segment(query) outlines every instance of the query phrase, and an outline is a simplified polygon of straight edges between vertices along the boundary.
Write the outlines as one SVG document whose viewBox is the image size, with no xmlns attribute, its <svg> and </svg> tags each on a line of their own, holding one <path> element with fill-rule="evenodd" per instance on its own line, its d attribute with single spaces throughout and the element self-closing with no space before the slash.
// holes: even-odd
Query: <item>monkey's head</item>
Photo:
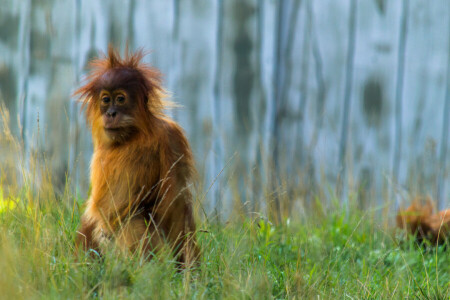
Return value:
<svg viewBox="0 0 450 300">
<path fill-rule="evenodd" d="M 424 226 L 424 220 L 428 219 L 432 215 L 433 207 L 432 203 L 431 198 L 427 197 L 425 204 L 422 204 L 423 200 L 421 197 L 416 197 L 413 202 L 408 208 L 404 209 L 400 209 L 396 217 L 396 223 L 399 228 L 408 228 L 413 234 L 419 226 Z"/>
<path fill-rule="evenodd" d="M 122 59 L 113 48 L 109 47 L 108 54 L 90 63 L 92 69 L 86 79 L 86 84 L 78 89 L 74 94 L 79 96 L 86 109 L 86 117 L 92 128 L 94 142 L 110 145 L 124 143 L 134 136 L 151 131 L 151 123 L 155 116 L 162 113 L 163 104 L 161 97 L 164 92 L 161 86 L 161 77 L 158 71 L 141 62 L 144 55 L 141 50 L 132 55 L 126 51 L 126 56 Z"/>
</svg>

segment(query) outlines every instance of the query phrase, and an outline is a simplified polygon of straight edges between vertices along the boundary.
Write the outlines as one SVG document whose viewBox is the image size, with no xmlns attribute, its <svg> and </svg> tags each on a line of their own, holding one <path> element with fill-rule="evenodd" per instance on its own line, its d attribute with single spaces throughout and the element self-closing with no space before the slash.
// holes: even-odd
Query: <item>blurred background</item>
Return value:
<svg viewBox="0 0 450 300">
<path fill-rule="evenodd" d="M 323 203 L 339 199 L 345 205 L 354 200 L 362 208 L 387 205 L 393 207 L 408 203 L 413 195 L 430 195 L 442 207 L 448 205 L 450 193 L 449 171 L 450 161 L 449 131 L 450 95 L 450 2 L 446 0 L 427 1 L 345 0 L 136 0 L 121 1 L 63 0 L 56 1 L 2 0 L 0 7 L 0 97 L 9 111 L 12 134 L 21 140 L 25 158 L 35 152 L 47 162 L 53 184 L 62 191 L 68 181 L 70 188 L 82 197 L 87 195 L 89 187 L 89 164 L 92 148 L 90 133 L 79 105 L 70 95 L 83 81 L 89 60 L 100 55 L 111 43 L 123 52 L 127 43 L 133 50 L 143 48 L 151 52 L 144 60 L 160 69 L 164 75 L 164 85 L 182 107 L 168 112 L 186 131 L 195 155 L 200 176 L 198 194 L 206 210 L 219 212 L 225 216 L 236 206 L 246 213 L 265 210 L 272 204 L 277 209 L 300 214 L 316 199 Z M 0 158 L 5 161 L 9 155 L 4 148 Z"/>
</svg>

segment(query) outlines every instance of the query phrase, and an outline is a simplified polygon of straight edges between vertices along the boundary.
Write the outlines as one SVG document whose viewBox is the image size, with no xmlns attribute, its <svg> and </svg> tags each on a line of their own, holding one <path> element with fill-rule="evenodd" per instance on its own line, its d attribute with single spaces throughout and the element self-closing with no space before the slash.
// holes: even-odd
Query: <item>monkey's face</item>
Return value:
<svg viewBox="0 0 450 300">
<path fill-rule="evenodd" d="M 102 89 L 99 96 L 100 104 L 100 111 L 104 130 L 107 137 L 116 142 L 123 142 L 131 136 L 135 130 L 133 113 L 135 109 L 135 104 L 130 97 L 130 95 L 123 89 Z"/>
<path fill-rule="evenodd" d="M 156 77 L 155 82 L 151 82 L 146 76 L 158 76 L 153 74 L 151 69 L 138 69 L 135 62 L 130 66 L 123 66 L 113 67 L 107 65 L 105 70 L 97 70 L 90 74 L 88 83 L 77 91 L 84 99 L 84 103 L 87 104 L 86 115 L 88 121 L 92 127 L 92 131 L 94 144 L 113 145 L 128 143 L 132 138 L 148 133 L 149 124 L 153 115 L 151 111 L 149 101 L 154 92 L 160 90 L 159 85 L 158 77 Z M 157 104 L 160 103 L 159 98 L 155 98 Z M 101 67 L 101 61 L 96 64 Z M 115 60 L 115 64 L 119 63 Z"/>
</svg>

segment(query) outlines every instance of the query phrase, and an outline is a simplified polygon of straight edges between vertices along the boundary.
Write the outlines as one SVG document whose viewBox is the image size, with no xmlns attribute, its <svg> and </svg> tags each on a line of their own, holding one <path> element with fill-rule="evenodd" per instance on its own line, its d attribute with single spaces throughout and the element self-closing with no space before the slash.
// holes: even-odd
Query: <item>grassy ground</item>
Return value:
<svg viewBox="0 0 450 300">
<path fill-rule="evenodd" d="M 83 257 L 76 261 L 74 255 L 74 234 L 79 223 L 80 201 L 67 195 L 60 199 L 55 199 L 44 192 L 34 193 L 24 188 L 8 196 L 1 196 L 0 223 L 0 298 L 8 299 L 35 298 L 101 298 L 105 299 L 192 298 L 214 299 L 219 298 L 245 299 L 288 298 L 312 298 L 337 299 L 368 298 L 373 299 L 404 298 L 448 299 L 450 294 L 450 252 L 441 247 L 420 248 L 410 240 L 399 244 L 391 229 L 387 233 L 371 214 L 354 209 L 348 218 L 340 209 L 327 209 L 328 213 L 318 212 L 303 220 L 285 219 L 282 225 L 275 226 L 262 219 L 238 218 L 224 225 L 200 223 L 202 231 L 197 234 L 203 252 L 199 270 L 177 272 L 170 254 L 164 254 L 149 262 L 142 262 L 139 258 L 120 255 L 112 251 L 100 259 Z"/>
</svg>

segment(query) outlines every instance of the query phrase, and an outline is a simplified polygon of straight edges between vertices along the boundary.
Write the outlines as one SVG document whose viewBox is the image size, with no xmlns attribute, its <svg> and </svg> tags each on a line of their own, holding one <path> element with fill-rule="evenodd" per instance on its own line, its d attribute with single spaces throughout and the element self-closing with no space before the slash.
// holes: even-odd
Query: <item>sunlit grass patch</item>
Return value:
<svg viewBox="0 0 450 300">
<path fill-rule="evenodd" d="M 82 256 L 76 259 L 73 240 L 79 221 L 79 209 L 56 199 L 49 201 L 41 201 L 32 216 L 24 209 L 5 210 L 0 216 L 0 268 L 0 288 L 8 297 L 123 298 L 182 298 L 281 298 L 300 297 L 342 298 L 346 296 L 361 298 L 449 297 L 450 254 L 444 247 L 428 248 L 417 246 L 412 239 L 399 244 L 392 232 L 386 232 L 363 212 L 355 210 L 352 217 L 348 218 L 338 209 L 321 219 L 292 220 L 287 218 L 279 225 L 272 224 L 269 220 L 261 218 L 219 225 L 204 223 L 200 226 L 203 230 L 197 234 L 202 250 L 201 264 L 197 270 L 177 271 L 173 257 L 167 251 L 149 262 L 136 256 L 120 254 L 112 249 L 101 257 Z"/>
</svg>

